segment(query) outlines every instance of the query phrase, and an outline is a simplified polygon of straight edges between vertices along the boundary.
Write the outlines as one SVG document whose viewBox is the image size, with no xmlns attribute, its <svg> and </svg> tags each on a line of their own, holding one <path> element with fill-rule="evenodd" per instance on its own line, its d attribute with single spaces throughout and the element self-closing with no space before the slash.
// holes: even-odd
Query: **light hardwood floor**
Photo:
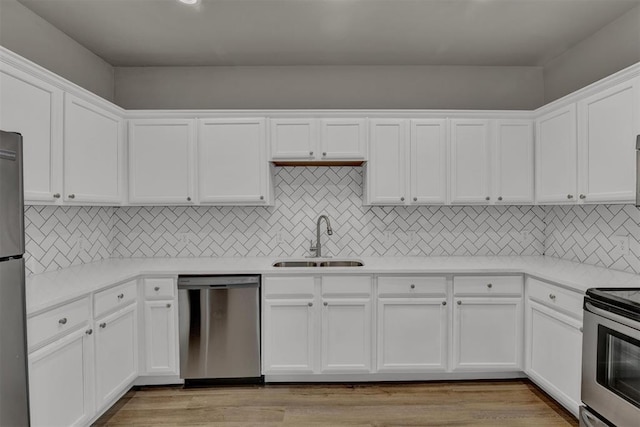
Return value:
<svg viewBox="0 0 640 427">
<path fill-rule="evenodd" d="M 307 426 L 313 427 L 328 426 L 372 427 L 391 426 L 578 426 L 576 420 L 528 380 L 486 381 L 333 385 L 320 384 L 212 387 L 184 389 L 180 387 L 145 387 L 131 390 L 111 409 L 96 422 L 95 426 Z"/>
</svg>

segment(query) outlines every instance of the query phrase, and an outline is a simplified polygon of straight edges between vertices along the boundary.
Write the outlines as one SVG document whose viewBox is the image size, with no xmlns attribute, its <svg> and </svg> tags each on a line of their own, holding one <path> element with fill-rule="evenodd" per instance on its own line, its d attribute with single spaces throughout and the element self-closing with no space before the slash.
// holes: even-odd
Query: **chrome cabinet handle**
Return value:
<svg viewBox="0 0 640 427">
<path fill-rule="evenodd" d="M 161 287 L 157 286 L 155 287 L 154 288 L 154 289 L 156 292 L 160 290 L 160 288 Z"/>
<path fill-rule="evenodd" d="M 490 201 L 490 197 L 488 195 L 485 199 L 486 201 Z"/>
<path fill-rule="evenodd" d="M 323 152 L 322 155 L 325 156 L 328 154 L 325 152 Z"/>
<path fill-rule="evenodd" d="M 311 303 L 310 301 L 308 304 L 309 307 L 312 307 L 313 305 L 312 301 Z"/>
<path fill-rule="evenodd" d="M 568 194 L 567 197 L 567 199 L 572 199 L 575 197 L 571 194 Z"/>
<path fill-rule="evenodd" d="M 89 329 L 85 331 L 86 336 L 87 335 L 91 335 L 93 332 L 93 330 L 91 329 Z"/>
<path fill-rule="evenodd" d="M 403 201 L 406 199 L 403 197 L 401 197 L 400 200 Z"/>
<path fill-rule="evenodd" d="M 487 286 L 490 290 L 492 287 L 492 283 L 488 283 Z"/>
<path fill-rule="evenodd" d="M 549 294 L 549 298 L 552 300 L 555 300 L 556 299 L 556 295 L 552 294 Z"/>
<path fill-rule="evenodd" d="M 314 154 L 313 150 L 312 152 L 311 150 L 309 153 L 310 156 L 313 156 Z"/>
<path fill-rule="evenodd" d="M 103 329 L 107 327 L 106 326 L 107 324 L 103 322 L 104 323 L 100 323 L 99 326 L 99 327 Z"/>
<path fill-rule="evenodd" d="M 260 200 L 264 200 L 264 196 L 261 195 L 259 198 Z"/>
<path fill-rule="evenodd" d="M 447 305 L 447 302 L 446 301 L 442 301 L 442 305 L 445 306 Z"/>
<path fill-rule="evenodd" d="M 64 318 L 59 319 L 59 324 L 64 325 L 67 323 L 67 319 L 66 317 Z"/>
<path fill-rule="evenodd" d="M 54 195 L 53 193 L 53 198 L 58 199 L 62 196 L 61 195 L 60 193 L 55 193 Z"/>
<path fill-rule="evenodd" d="M 122 299 L 124 298 L 124 294 L 122 293 L 118 295 L 117 294 L 117 298 L 121 300 Z"/>
<path fill-rule="evenodd" d="M 75 198 L 75 194 L 69 194 L 68 197 L 69 199 L 73 199 Z"/>
<path fill-rule="evenodd" d="M 167 303 L 166 306 L 168 308 L 172 307 L 171 306 L 171 303 Z"/>
<path fill-rule="evenodd" d="M 418 199 L 419 198 L 415 197 L 414 196 L 413 201 L 418 201 Z"/>
<path fill-rule="evenodd" d="M 328 302 L 324 302 L 323 304 L 324 306 L 328 306 Z"/>
<path fill-rule="evenodd" d="M 462 301 L 457 301 L 457 305 L 461 305 L 462 303 Z"/>
<path fill-rule="evenodd" d="M 411 289 L 415 289 L 415 284 L 411 284 L 410 287 Z"/>
<path fill-rule="evenodd" d="M 502 201 L 503 199 L 502 195 L 501 197 L 500 195 L 498 198 L 498 201 Z"/>
<path fill-rule="evenodd" d="M 191 197 L 187 197 L 187 201 L 191 201 L 192 200 Z"/>
<path fill-rule="evenodd" d="M 580 194 L 579 198 L 584 200 L 585 198 L 586 200 L 586 195 L 582 194 Z"/>
</svg>

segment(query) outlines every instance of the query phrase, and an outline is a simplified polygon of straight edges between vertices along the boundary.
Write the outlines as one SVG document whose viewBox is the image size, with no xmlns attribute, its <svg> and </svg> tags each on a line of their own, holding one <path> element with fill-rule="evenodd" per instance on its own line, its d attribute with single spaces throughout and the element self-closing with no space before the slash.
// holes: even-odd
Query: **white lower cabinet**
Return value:
<svg viewBox="0 0 640 427">
<path fill-rule="evenodd" d="M 369 372 L 371 368 L 371 336 L 372 330 L 371 303 L 370 298 L 335 298 L 324 298 L 322 310 L 322 372 Z"/>
<path fill-rule="evenodd" d="M 146 301 L 144 307 L 144 328 L 145 370 L 146 374 L 178 374 L 177 364 L 178 356 L 178 346 L 176 338 L 176 306 L 173 300 L 164 300 L 162 301 Z"/>
<path fill-rule="evenodd" d="M 327 276 L 321 277 L 299 276 L 295 277 L 269 277 L 264 280 L 263 325 L 263 369 L 265 374 L 367 373 L 371 371 L 372 343 L 371 276 Z"/>
<path fill-rule="evenodd" d="M 264 352 L 264 367 L 265 373 L 314 373 L 315 347 L 316 311 L 314 307 L 313 298 L 301 298 L 299 299 L 285 299 L 267 300 L 263 306 L 264 312 L 264 336 L 263 340 Z"/>
<path fill-rule="evenodd" d="M 522 369 L 523 325 L 522 294 L 524 279 L 520 276 L 463 276 L 454 278 L 453 335 L 454 370 L 499 371 L 518 371 Z"/>
<path fill-rule="evenodd" d="M 526 373 L 530 378 L 577 417 L 580 402 L 582 347 L 582 321 L 564 314 L 558 311 L 534 301 L 529 300 L 527 312 L 528 333 Z"/>
<path fill-rule="evenodd" d="M 454 306 L 454 370 L 521 370 L 522 324 L 522 298 L 456 298 Z"/>
<path fill-rule="evenodd" d="M 30 354 L 28 363 L 31 417 L 31 425 L 35 427 L 40 426 L 82 426 L 87 424 L 94 414 L 94 379 L 93 374 L 94 362 L 92 330 L 86 328 L 82 328 Z"/>
<path fill-rule="evenodd" d="M 95 321 L 96 383 L 96 401 L 98 410 L 110 404 L 137 376 L 138 371 L 137 354 L 137 305 L 134 303 L 129 306 Z"/>
<path fill-rule="evenodd" d="M 443 371 L 447 369 L 447 317 L 448 312 L 446 298 L 379 298 L 377 305 L 377 323 L 378 327 L 377 336 L 377 367 L 379 372 L 398 372 Z"/>
</svg>

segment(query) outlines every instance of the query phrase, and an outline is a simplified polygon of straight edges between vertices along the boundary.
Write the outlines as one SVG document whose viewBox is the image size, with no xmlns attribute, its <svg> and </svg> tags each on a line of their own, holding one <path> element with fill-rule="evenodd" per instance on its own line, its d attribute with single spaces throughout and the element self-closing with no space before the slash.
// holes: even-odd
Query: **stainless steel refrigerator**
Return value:
<svg viewBox="0 0 640 427">
<path fill-rule="evenodd" d="M 24 265 L 24 222 L 22 156 L 22 137 L 16 133 L 0 131 L 0 426 L 20 427 L 29 425 L 28 379 L 26 341 L 25 272 Z"/>
</svg>

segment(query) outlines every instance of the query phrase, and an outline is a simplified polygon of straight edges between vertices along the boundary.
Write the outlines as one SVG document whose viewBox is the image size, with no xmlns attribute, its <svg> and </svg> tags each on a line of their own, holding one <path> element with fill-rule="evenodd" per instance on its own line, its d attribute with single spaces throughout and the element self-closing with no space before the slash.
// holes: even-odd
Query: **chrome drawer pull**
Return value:
<svg viewBox="0 0 640 427">
<path fill-rule="evenodd" d="M 103 322 L 104 323 L 100 323 L 99 326 L 99 327 L 104 329 L 105 328 L 107 324 Z"/>
<path fill-rule="evenodd" d="M 154 286 L 154 289 L 156 292 L 160 290 L 160 287 L 156 286 L 155 288 Z"/>
<path fill-rule="evenodd" d="M 122 299 L 124 298 L 124 294 L 122 293 L 117 296 L 118 299 Z"/>
<path fill-rule="evenodd" d="M 557 296 L 553 294 L 549 294 L 549 297 L 550 299 L 555 301 L 556 297 Z"/>
<path fill-rule="evenodd" d="M 64 325 L 67 323 L 67 318 L 65 317 L 66 318 L 62 318 L 59 320 L 59 324 Z"/>
</svg>

